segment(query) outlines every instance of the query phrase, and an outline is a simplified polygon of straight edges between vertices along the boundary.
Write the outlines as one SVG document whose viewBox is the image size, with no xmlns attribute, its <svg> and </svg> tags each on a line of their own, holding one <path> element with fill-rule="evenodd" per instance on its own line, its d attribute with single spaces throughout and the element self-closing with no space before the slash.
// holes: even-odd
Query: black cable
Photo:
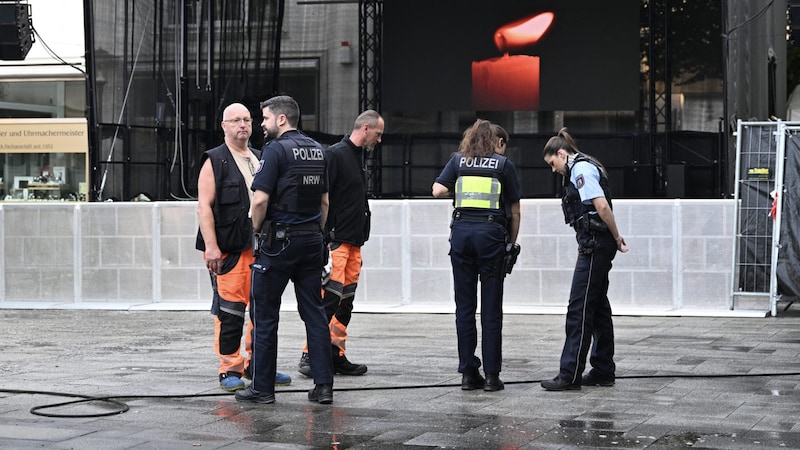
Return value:
<svg viewBox="0 0 800 450">
<path fill-rule="evenodd" d="M 81 400 L 66 402 L 55 404 L 36 406 L 30 409 L 31 414 L 47 417 L 59 417 L 76 418 L 101 417 L 124 413 L 129 410 L 128 405 L 111 399 L 118 397 L 95 397 L 78 394 L 60 392 L 44 391 L 18 390 L 8 389 L 0 389 L 0 392 L 16 394 L 34 394 L 56 396 L 72 398 L 81 398 Z M 98 401 L 110 403 L 118 406 L 119 410 L 106 413 L 79 415 L 66 415 L 38 413 L 39 410 L 80 403 L 90 402 L 92 401 Z"/>
<path fill-rule="evenodd" d="M 121 414 L 129 410 L 129 406 L 125 403 L 107 398 L 90 398 L 92 397 L 81 400 L 53 404 L 36 406 L 30 409 L 31 414 L 47 417 L 74 418 L 88 418 L 103 417 L 112 415 Z M 77 415 L 69 414 L 45 413 L 38 412 L 43 409 L 55 408 L 62 406 L 90 402 L 96 402 L 94 401 L 107 402 L 120 408 L 117 410 L 106 413 L 86 414 Z"/>
<path fill-rule="evenodd" d="M 65 60 L 49 47 L 35 28 L 31 24 L 30 26 L 33 33 L 38 39 L 42 46 L 50 56 L 56 59 L 64 65 L 67 65 L 75 69 L 85 76 L 87 76 L 86 72 L 76 65 L 68 62 Z"/>
<path fill-rule="evenodd" d="M 33 407 L 28 411 L 32 414 L 45 417 L 62 418 L 94 418 L 122 414 L 131 408 L 120 399 L 172 399 L 229 396 L 234 393 L 221 393 L 174 395 L 135 395 L 103 396 L 99 397 L 61 392 L 5 389 L 0 389 L 0 393 L 47 395 L 81 399 L 70 401 Z M 738 378 L 761 377 L 785 377 L 800 376 L 800 372 L 789 372 L 785 373 L 728 374 L 671 374 L 649 375 L 628 375 L 615 377 L 616 380 L 627 379 L 685 378 Z M 47 413 L 39 412 L 42 410 L 90 402 L 103 402 L 118 406 L 117 410 L 102 413 L 90 414 L 67 414 Z M 458 387 L 461 383 L 450 383 L 446 384 L 432 384 L 416 385 L 337 388 L 336 392 L 353 392 L 387 390 L 396 390 Z M 506 385 L 539 383 L 544 380 L 521 380 L 519 381 L 504 381 Z M 275 393 L 306 393 L 307 389 L 280 389 Z"/>
<path fill-rule="evenodd" d="M 727 39 L 735 31 L 757 20 L 766 13 L 769 8 L 774 4 L 774 0 L 770 0 L 764 7 L 751 17 L 743 22 L 730 28 L 727 34 L 723 34 L 722 36 Z"/>
</svg>

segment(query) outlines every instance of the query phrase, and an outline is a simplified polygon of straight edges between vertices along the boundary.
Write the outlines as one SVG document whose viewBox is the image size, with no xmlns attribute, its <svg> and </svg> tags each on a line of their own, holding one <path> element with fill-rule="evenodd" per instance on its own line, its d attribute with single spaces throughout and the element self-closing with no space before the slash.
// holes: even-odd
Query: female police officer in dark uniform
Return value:
<svg viewBox="0 0 800 450">
<path fill-rule="evenodd" d="M 514 164 L 504 156 L 508 135 L 502 128 L 487 121 L 479 119 L 465 131 L 457 153 L 452 156 L 432 187 L 433 196 L 438 198 L 455 194 L 450 253 L 454 277 L 459 364 L 458 372 L 462 373 L 462 390 L 482 389 L 486 391 L 500 391 L 505 387 L 499 377 L 502 359 L 503 282 L 506 272 L 504 265 L 507 244 L 515 244 L 520 224 L 520 192 Z M 474 355 L 477 345 L 477 332 L 475 315 L 477 307 L 477 284 L 481 280 L 481 307 L 482 351 L 485 379 L 478 372 L 482 361 Z"/>
<path fill-rule="evenodd" d="M 608 276 L 616 251 L 627 252 L 625 240 L 620 234 L 613 214 L 606 170 L 596 159 L 579 152 L 572 137 L 563 128 L 547 142 L 543 151 L 544 161 L 556 172 L 562 174 L 565 191 L 562 203 L 566 222 L 575 229 L 578 246 L 578 259 L 575 266 L 566 319 L 566 339 L 562 353 L 559 374 L 554 379 L 541 382 L 543 389 L 555 391 L 581 389 L 581 385 L 612 386 L 615 380 L 614 341 L 612 314 L 607 294 L 609 283 Z M 587 375 L 581 378 L 592 340 L 593 344 L 590 362 L 593 368 Z"/>
</svg>

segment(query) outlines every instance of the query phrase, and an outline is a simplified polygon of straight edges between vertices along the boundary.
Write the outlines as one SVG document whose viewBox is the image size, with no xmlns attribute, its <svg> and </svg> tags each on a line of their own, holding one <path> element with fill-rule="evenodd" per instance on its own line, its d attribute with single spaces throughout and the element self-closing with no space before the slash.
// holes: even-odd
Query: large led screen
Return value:
<svg viewBox="0 0 800 450">
<path fill-rule="evenodd" d="M 490 1 L 462 0 L 383 0 L 382 100 L 384 110 L 396 112 L 494 110 L 637 110 L 639 101 L 640 40 L 639 35 L 640 2 L 629 0 L 494 0 Z"/>
</svg>

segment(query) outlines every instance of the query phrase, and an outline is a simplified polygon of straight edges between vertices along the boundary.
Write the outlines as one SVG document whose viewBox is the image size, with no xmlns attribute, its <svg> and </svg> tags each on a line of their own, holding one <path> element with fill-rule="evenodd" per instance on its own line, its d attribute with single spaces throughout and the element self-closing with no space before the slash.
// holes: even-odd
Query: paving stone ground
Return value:
<svg viewBox="0 0 800 450">
<path fill-rule="evenodd" d="M 278 369 L 294 377 L 291 386 L 279 388 L 275 405 L 242 404 L 218 388 L 217 361 L 212 349 L 213 318 L 205 311 L 0 310 L 0 448 L 107 449 L 348 449 L 352 448 L 425 449 L 698 448 L 713 449 L 800 448 L 800 308 L 792 307 L 773 318 L 615 316 L 617 381 L 614 387 L 584 387 L 581 391 L 547 392 L 538 383 L 555 376 L 564 336 L 562 315 L 507 314 L 504 321 L 503 392 L 461 391 L 457 363 L 453 314 L 354 314 L 347 357 L 370 368 L 362 377 L 337 376 L 333 405 L 310 403 L 305 395 L 314 383 L 296 372 L 305 332 L 296 311 L 284 311 L 280 320 Z M 83 400 L 78 396 L 112 398 L 113 402 L 86 401 L 53 408 L 49 405 Z"/>
</svg>

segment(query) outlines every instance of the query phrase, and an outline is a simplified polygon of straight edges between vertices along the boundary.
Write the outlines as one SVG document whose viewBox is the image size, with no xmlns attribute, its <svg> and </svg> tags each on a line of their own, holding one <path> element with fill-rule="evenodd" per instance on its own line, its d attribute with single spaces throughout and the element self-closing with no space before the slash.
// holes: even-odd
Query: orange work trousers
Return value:
<svg viewBox="0 0 800 450">
<path fill-rule="evenodd" d="M 346 350 L 347 330 L 352 314 L 354 298 L 362 265 L 361 247 L 346 243 L 332 243 L 331 248 L 331 256 L 332 264 L 330 280 L 323 288 L 323 303 L 328 319 L 331 339 L 331 343 L 339 349 L 339 355 L 344 355 Z M 307 353 L 307 344 L 303 351 Z"/>
<path fill-rule="evenodd" d="M 248 365 L 252 347 L 252 323 L 247 314 L 247 309 L 249 305 L 251 281 L 251 264 L 255 261 L 250 249 L 238 254 L 238 261 L 230 270 L 218 275 L 210 273 L 213 292 L 213 296 L 211 312 L 214 316 L 215 327 L 214 348 L 220 360 L 219 373 L 241 377 Z M 241 348 L 244 323 L 247 322 L 247 331 L 245 335 L 245 355 Z M 226 255 L 225 258 L 236 257 L 237 255 Z"/>
</svg>

